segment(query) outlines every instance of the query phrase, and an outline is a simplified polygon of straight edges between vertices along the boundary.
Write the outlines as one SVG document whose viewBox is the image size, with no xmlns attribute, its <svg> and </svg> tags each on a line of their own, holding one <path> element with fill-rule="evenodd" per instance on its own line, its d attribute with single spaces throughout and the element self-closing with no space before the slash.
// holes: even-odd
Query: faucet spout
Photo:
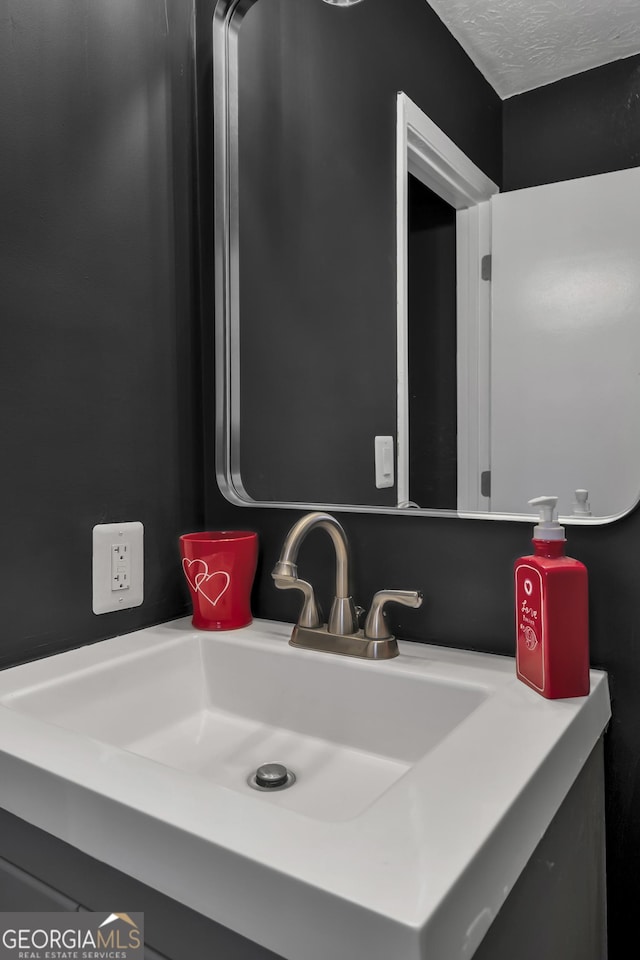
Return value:
<svg viewBox="0 0 640 960">
<path fill-rule="evenodd" d="M 329 632 L 346 635 L 355 634 L 358 630 L 357 618 L 354 605 L 349 591 L 349 547 L 345 531 L 339 522 L 329 514 L 321 512 L 314 512 L 304 516 L 294 524 L 285 538 L 279 559 L 271 574 L 278 588 L 295 587 L 300 583 L 297 573 L 297 558 L 302 543 L 310 532 L 317 528 L 325 530 L 331 538 L 334 546 L 336 562 L 335 581 L 335 595 L 328 623 Z"/>
</svg>

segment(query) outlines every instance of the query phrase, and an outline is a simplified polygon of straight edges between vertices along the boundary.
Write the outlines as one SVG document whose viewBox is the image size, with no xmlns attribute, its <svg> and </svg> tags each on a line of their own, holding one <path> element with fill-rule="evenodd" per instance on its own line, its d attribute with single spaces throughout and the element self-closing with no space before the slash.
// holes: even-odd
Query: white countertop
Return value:
<svg viewBox="0 0 640 960">
<path fill-rule="evenodd" d="M 290 960 L 396 960 L 464 960 L 472 956 L 608 722 L 610 709 L 606 674 L 592 670 L 590 697 L 547 702 L 515 678 L 513 659 L 401 641 L 398 659 L 373 664 L 288 647 L 291 625 L 262 620 L 231 634 L 201 634 L 185 618 L 0 672 L 0 806 L 96 858 L 140 880 Z M 172 767 L 20 710 L 19 698 L 68 675 L 90 678 L 95 668 L 120 660 L 143 663 L 146 652 L 178 644 L 197 635 L 204 645 L 235 643 L 312 664 L 325 657 L 349 670 L 379 671 L 379 676 L 399 679 L 408 674 L 485 691 L 483 702 L 376 799 L 350 819 L 324 820 L 267 801 L 256 791 L 241 792 L 197 774 Z M 109 710 L 107 692 L 95 702 L 95 710 Z"/>
</svg>

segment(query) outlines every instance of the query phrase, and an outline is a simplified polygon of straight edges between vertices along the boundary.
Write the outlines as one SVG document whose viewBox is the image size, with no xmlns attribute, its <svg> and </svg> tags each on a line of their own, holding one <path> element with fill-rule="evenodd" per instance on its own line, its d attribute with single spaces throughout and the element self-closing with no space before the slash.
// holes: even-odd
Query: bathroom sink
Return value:
<svg viewBox="0 0 640 960">
<path fill-rule="evenodd" d="M 354 957 L 450 960 L 471 956 L 606 725 L 610 711 L 606 675 L 592 670 L 589 698 L 547 702 L 515 679 L 513 659 L 400 642 L 400 657 L 384 662 L 363 661 L 288 646 L 291 625 L 262 621 L 229 633 L 195 632 L 186 618 L 0 672 L 0 803 L 2 807 L 291 960 L 350 960 Z M 278 761 L 295 774 L 295 782 L 283 789 L 256 790 L 248 781 L 259 766 Z"/>
<path fill-rule="evenodd" d="M 264 800 L 325 820 L 345 820 L 357 815 L 402 776 L 481 704 L 489 692 L 480 684 L 456 682 L 398 663 L 383 671 L 379 664 L 301 653 L 282 643 L 282 632 L 266 624 L 259 635 L 246 630 L 213 636 L 200 632 L 185 633 L 161 643 L 156 641 L 113 658 L 107 646 L 85 649 L 86 666 L 67 672 L 64 657 L 57 658 L 59 669 L 33 686 L 0 696 L 0 705 L 244 793 L 251 791 L 246 778 L 265 762 L 280 761 L 297 777 L 296 790 L 269 790 Z"/>
</svg>

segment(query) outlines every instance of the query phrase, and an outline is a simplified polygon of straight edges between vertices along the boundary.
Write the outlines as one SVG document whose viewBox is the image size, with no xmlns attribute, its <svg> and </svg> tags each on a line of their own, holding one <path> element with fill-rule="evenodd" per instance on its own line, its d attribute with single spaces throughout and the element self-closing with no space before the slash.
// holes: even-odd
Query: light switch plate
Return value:
<svg viewBox="0 0 640 960">
<path fill-rule="evenodd" d="M 394 487 L 394 440 L 393 436 L 375 436 L 375 476 L 376 488 L 380 489 Z"/>
<path fill-rule="evenodd" d="M 95 525 L 93 529 L 93 558 L 92 562 L 93 580 L 93 613 L 98 614 L 140 606 L 144 598 L 144 551 L 143 546 L 144 528 L 142 523 L 138 521 Z"/>
</svg>

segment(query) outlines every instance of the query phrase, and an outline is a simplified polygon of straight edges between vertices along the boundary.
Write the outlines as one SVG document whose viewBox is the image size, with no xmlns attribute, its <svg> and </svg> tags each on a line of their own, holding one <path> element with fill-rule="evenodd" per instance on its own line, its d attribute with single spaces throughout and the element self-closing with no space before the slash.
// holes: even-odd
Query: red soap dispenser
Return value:
<svg viewBox="0 0 640 960">
<path fill-rule="evenodd" d="M 534 554 L 518 559 L 515 564 L 516 632 L 516 670 L 518 678 L 545 697 L 550 699 L 586 696 L 590 690 L 588 635 L 588 581 L 586 567 L 580 562 L 565 555 L 564 528 L 554 519 L 558 497 L 539 497 L 528 502 L 540 508 L 540 522 L 534 528 L 533 542 Z"/>
</svg>

